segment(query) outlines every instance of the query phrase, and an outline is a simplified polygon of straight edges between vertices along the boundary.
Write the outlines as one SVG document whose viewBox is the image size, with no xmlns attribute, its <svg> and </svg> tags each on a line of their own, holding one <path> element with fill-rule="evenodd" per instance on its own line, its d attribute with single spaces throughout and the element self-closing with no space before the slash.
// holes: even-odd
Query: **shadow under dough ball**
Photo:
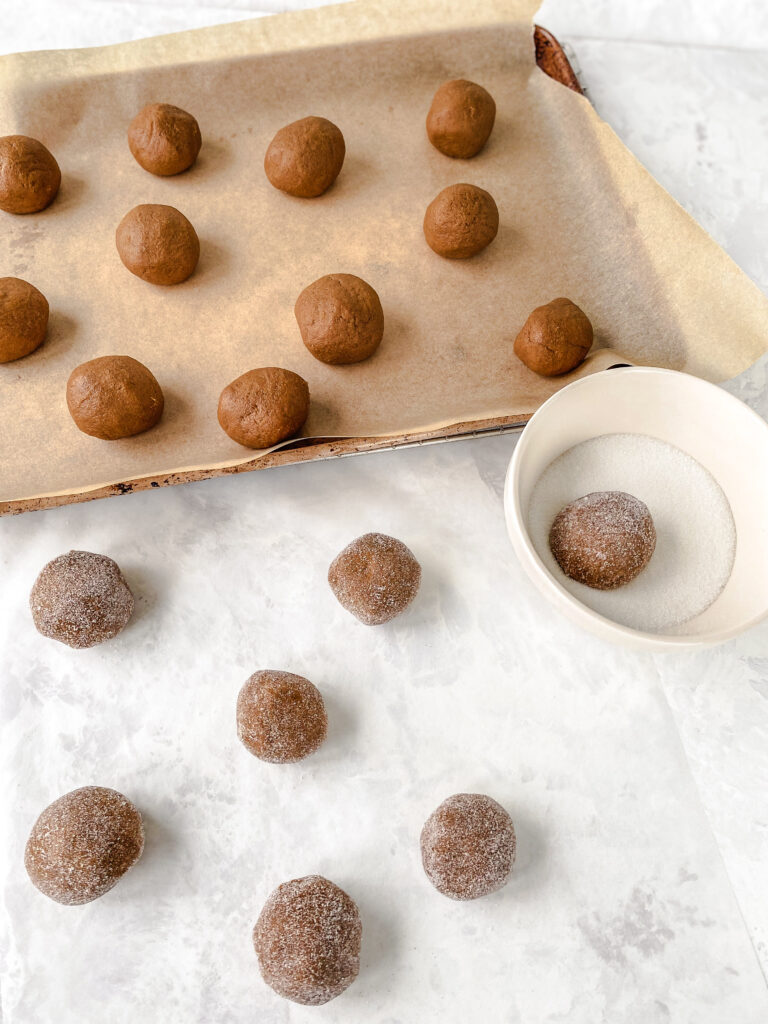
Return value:
<svg viewBox="0 0 768 1024">
<path fill-rule="evenodd" d="M 283 883 L 270 895 L 261 912 L 253 931 L 253 941 L 263 979 L 280 996 L 302 1005 L 321 1005 L 339 996 L 355 979 L 359 972 L 362 926 L 357 905 L 343 890 L 322 876 L 312 875 Z"/>
<path fill-rule="evenodd" d="M 49 316 L 49 305 L 44 295 L 30 283 L 16 277 L 2 277 L 0 281 L 0 363 L 8 362 L 28 355 L 40 346 L 45 338 Z"/>
<path fill-rule="evenodd" d="M 164 395 L 157 380 L 146 366 L 129 356 L 105 356 L 96 358 L 77 366 L 69 377 L 66 394 L 69 411 L 77 427 L 84 433 L 103 440 L 116 440 L 136 435 L 154 427 L 161 418 L 164 406 Z"/>
<path fill-rule="evenodd" d="M 403 612 L 414 599 L 419 589 L 421 578 L 421 567 L 409 548 L 398 539 L 378 533 L 369 533 L 356 539 L 343 549 L 331 564 L 328 574 L 329 585 L 340 604 L 363 623 L 367 625 L 383 624 Z"/>
<path fill-rule="evenodd" d="M 250 752 L 261 760 L 272 763 L 291 763 L 299 761 L 316 751 L 325 739 L 327 731 L 327 718 L 323 699 L 318 689 L 306 678 L 284 671 L 265 670 L 254 673 L 242 687 L 238 696 L 236 718 L 239 739 Z"/>
<path fill-rule="evenodd" d="M 90 552 L 73 550 L 48 562 L 40 572 L 31 590 L 29 602 L 34 624 L 39 633 L 76 649 L 89 648 L 116 636 L 125 628 L 134 610 L 134 599 L 126 581 L 117 564 L 107 556 Z"/>
<path fill-rule="evenodd" d="M 558 298 L 533 310 L 514 341 L 514 353 L 530 369 L 542 376 L 551 377 L 570 372 L 584 361 L 593 343 L 593 329 L 590 320 L 578 306 L 567 298 Z"/>
<path fill-rule="evenodd" d="M 171 206 L 156 204 L 144 204 L 135 207 L 124 216 L 116 230 L 116 243 L 118 254 L 125 267 L 136 276 L 150 283 L 167 286 L 181 283 L 190 277 L 197 265 L 200 253 L 199 239 L 193 226 L 181 212 Z"/>
<path fill-rule="evenodd" d="M 591 492 L 566 505 L 554 519 L 549 535 L 549 544 L 553 555 L 566 576 L 595 589 L 612 590 L 628 584 L 644 570 L 654 553 L 656 542 L 656 531 L 649 509 L 640 499 L 621 491 Z"/>
<path fill-rule="evenodd" d="M 128 131 L 129 149 L 136 160 L 146 171 L 159 176 L 171 176 L 181 173 L 193 165 L 200 151 L 202 140 L 198 123 L 192 115 L 180 108 L 166 103 L 153 103 L 144 107 L 131 121 Z"/>
<path fill-rule="evenodd" d="M 428 818 L 421 833 L 421 848 L 423 867 L 429 879 L 439 892 L 455 900 L 475 899 L 497 891 L 506 884 L 513 867 L 516 849 L 516 838 L 512 820 L 504 808 L 488 796 L 480 794 L 456 794 L 446 799 Z"/>
<path fill-rule="evenodd" d="M 144 830 L 140 813 L 130 800 L 115 790 L 96 786 L 88 786 L 70 792 L 50 804 L 40 815 L 34 825 L 26 845 L 24 863 L 31 881 L 42 893 L 61 905 L 81 905 L 92 901 L 107 893 L 139 859 L 144 848 Z"/>
<path fill-rule="evenodd" d="M 13 214 L 25 214 L 38 212 L 48 206 L 58 193 L 61 181 L 61 172 L 55 159 L 48 149 L 38 140 L 21 135 L 11 135 L 0 138 L 0 209 Z"/>
<path fill-rule="evenodd" d="M 296 435 L 302 428 L 308 416 L 310 400 L 308 385 L 304 379 L 291 371 L 276 367 L 265 367 L 249 371 L 232 381 L 221 393 L 218 406 L 218 420 L 223 430 L 236 442 L 250 448 L 261 449 L 270 447 Z"/>
<path fill-rule="evenodd" d="M 274 187 L 293 196 L 304 198 L 318 197 L 333 184 L 341 170 L 345 156 L 345 143 L 340 129 L 330 121 L 322 117 L 310 116 L 291 123 L 278 131 L 270 143 L 265 155 L 264 166 L 267 178 Z"/>
<path fill-rule="evenodd" d="M 357 276 L 349 274 L 331 274 L 322 277 L 303 290 L 297 300 L 294 311 L 303 341 L 308 350 L 320 361 L 334 365 L 357 363 L 370 357 L 380 345 L 384 329 L 384 316 L 379 296 L 369 284 Z"/>
<path fill-rule="evenodd" d="M 481 86 L 463 78 L 444 83 L 435 93 L 426 121 L 427 134 L 433 146 L 448 157 L 468 159 L 475 156 L 483 147 L 489 138 L 495 121 L 496 105 L 491 95 Z"/>
<path fill-rule="evenodd" d="M 497 235 L 499 224 L 499 214 L 494 198 L 486 191 L 472 184 L 461 183 L 449 186 L 440 192 L 427 208 L 423 224 L 424 235 L 428 244 L 438 254 L 449 259 L 465 259 L 477 254 L 490 244 Z"/>
</svg>

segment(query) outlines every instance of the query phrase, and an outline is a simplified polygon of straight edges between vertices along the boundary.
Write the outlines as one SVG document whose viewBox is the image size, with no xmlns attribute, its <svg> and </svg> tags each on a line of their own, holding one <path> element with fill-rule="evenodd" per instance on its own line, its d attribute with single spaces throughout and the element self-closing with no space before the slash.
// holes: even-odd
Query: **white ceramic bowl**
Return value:
<svg viewBox="0 0 768 1024">
<path fill-rule="evenodd" d="M 744 404 L 720 388 L 688 374 L 658 368 L 626 367 L 602 371 L 571 383 L 543 404 L 526 426 L 518 442 L 507 472 L 504 500 L 508 532 L 526 573 L 553 605 L 579 625 L 604 638 L 628 647 L 655 650 L 676 650 L 717 644 L 741 633 L 768 615 L 768 424 Z M 637 433 L 653 436 L 690 454 L 714 476 L 730 502 L 737 538 L 734 566 L 727 584 L 713 604 L 682 627 L 683 633 L 672 635 L 642 632 L 616 623 L 588 608 L 563 588 L 539 558 L 529 535 L 528 514 L 531 493 L 542 473 L 553 460 L 577 443 L 608 433 Z"/>
</svg>

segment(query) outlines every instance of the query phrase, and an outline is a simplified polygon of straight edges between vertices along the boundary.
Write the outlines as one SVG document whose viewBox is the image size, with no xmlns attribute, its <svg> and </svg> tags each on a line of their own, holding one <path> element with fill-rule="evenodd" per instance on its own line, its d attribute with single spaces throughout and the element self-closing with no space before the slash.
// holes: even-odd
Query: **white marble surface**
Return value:
<svg viewBox="0 0 768 1024">
<path fill-rule="evenodd" d="M 553 616 L 518 567 L 504 534 L 500 487 L 514 440 L 495 438 L 243 476 L 20 517 L 0 523 L 2 685 L 0 689 L 3 916 L 2 1009 L 5 1022 L 239 1021 L 508 1022 L 754 1024 L 768 1019 L 768 674 L 768 623 L 715 651 L 661 657 L 613 649 Z M 575 46 L 594 103 L 643 161 L 763 288 L 768 287 L 765 245 L 768 210 L 767 24 L 763 3 L 594 3 L 548 0 L 538 19 Z M 248 934 L 264 896 L 282 878 L 319 870 L 349 889 L 365 917 L 361 979 L 339 1000 L 313 1012 L 280 1002 L 259 980 Z M 59 908 L 31 890 L 20 861 L 34 815 L 57 794 L 89 781 L 117 786 L 135 799 L 147 816 L 147 850 L 140 864 L 109 896 L 85 908 Z M 425 815 L 452 790 L 483 788 L 507 805 L 519 826 L 519 860 L 513 883 L 498 896 L 466 906 L 446 902 L 427 886 L 418 863 L 417 836 Z M 120 639 L 88 652 L 71 652 L 35 634 L 24 599 L 42 563 L 70 546 L 106 552 L 122 564 L 139 600 L 136 619 Z M 99 43 L 244 16 L 265 0 L 214 5 L 5 0 L 2 49 Z M 236 690 L 251 670 L 277 665 L 308 674 L 327 695 L 331 724 L 328 745 L 306 765 L 284 769 L 261 765 L 237 745 L 233 720 Z M 423 592 L 409 613 L 378 631 L 359 626 L 336 606 L 323 581 L 327 562 L 349 538 L 370 528 L 392 532 L 411 545 L 425 568 Z M 728 386 L 766 416 L 768 393 L 765 362 Z"/>
</svg>

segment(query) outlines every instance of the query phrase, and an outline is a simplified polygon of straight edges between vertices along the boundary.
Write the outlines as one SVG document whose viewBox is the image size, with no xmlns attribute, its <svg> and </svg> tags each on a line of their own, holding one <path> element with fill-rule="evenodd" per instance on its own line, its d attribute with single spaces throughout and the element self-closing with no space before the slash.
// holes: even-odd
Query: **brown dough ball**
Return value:
<svg viewBox="0 0 768 1024">
<path fill-rule="evenodd" d="M 67 381 L 67 406 L 76 426 L 86 434 L 104 440 L 114 440 L 132 436 L 150 429 L 158 423 L 162 415 L 164 404 L 163 393 L 156 379 L 146 366 L 129 356 L 105 356 L 95 358 L 76 367 Z"/>
<path fill-rule="evenodd" d="M 357 363 L 368 358 L 376 351 L 383 337 L 384 321 L 382 306 L 376 291 L 362 279 L 350 274 L 331 274 L 320 278 L 302 291 L 295 305 L 295 314 L 304 344 L 318 360 L 333 365 Z"/>
<path fill-rule="evenodd" d="M 291 123 L 278 131 L 270 143 L 265 156 L 264 165 L 266 174 L 273 187 L 294 196 L 307 198 L 320 196 L 333 184 L 341 170 L 345 155 L 345 145 L 343 135 L 337 126 L 325 118 L 310 116 Z"/>
<path fill-rule="evenodd" d="M 41 813 L 34 825 L 26 845 L 24 863 L 31 881 L 44 894 L 54 901 L 66 905 L 77 905 L 91 902 L 107 893 L 140 858 L 144 844 L 144 833 L 141 815 L 131 801 L 111 788 L 88 786 L 70 792 L 56 800 Z"/>
<path fill-rule="evenodd" d="M 0 209 L 15 214 L 24 214 L 37 212 L 48 206 L 59 192 L 61 173 L 55 158 L 43 144 L 36 140 L 22 135 L 11 135 L 0 138 Z"/>
<path fill-rule="evenodd" d="M 121 261 L 130 272 L 148 282 L 159 285 L 171 285 L 181 283 L 190 277 L 197 265 L 200 252 L 199 240 L 193 226 L 181 212 L 171 206 L 155 204 L 144 204 L 135 207 L 124 216 L 116 231 L 116 245 Z"/>
<path fill-rule="evenodd" d="M 180 108 L 167 103 L 153 103 L 144 107 L 131 121 L 128 131 L 128 142 L 132 155 L 144 169 L 158 176 L 170 176 L 183 172 L 193 165 L 200 151 L 202 140 L 198 123 L 193 116 Z"/>
<path fill-rule="evenodd" d="M 541 375 L 549 377 L 569 372 L 581 364 L 590 350 L 593 340 L 593 330 L 591 322 L 583 311 L 568 298 L 559 298 L 533 310 L 514 342 L 514 352 L 528 368 Z"/>
<path fill-rule="evenodd" d="M 652 557 L 656 543 L 656 531 L 649 509 L 640 499 L 621 491 L 593 492 L 570 503 L 556 515 L 549 534 L 550 548 L 561 569 L 568 577 L 595 589 L 612 590 L 629 583 L 642 572 Z"/>
<path fill-rule="evenodd" d="M 232 381 L 221 393 L 218 406 L 218 419 L 221 426 L 232 439 L 245 446 L 256 449 L 268 448 L 296 435 L 302 428 L 309 413 L 309 389 L 305 380 L 294 372 L 276 367 L 266 367 L 249 371 Z"/>
<path fill-rule="evenodd" d="M 514 863 L 516 847 L 515 831 L 510 816 L 496 801 L 486 795 L 463 793 L 448 797 L 428 818 L 421 833 L 421 850 L 424 869 L 429 879 L 438 891 L 454 900 L 470 900 L 495 892 L 506 884 Z"/>
<path fill-rule="evenodd" d="M 342 606 L 366 625 L 376 625 L 385 623 L 404 611 L 417 595 L 421 579 L 421 567 L 409 548 L 398 539 L 378 533 L 369 533 L 356 539 L 341 551 L 329 568 L 328 581 L 335 596 Z"/>
<path fill-rule="evenodd" d="M 26 356 L 38 348 L 45 338 L 49 315 L 49 305 L 43 294 L 31 284 L 21 279 L 13 277 L 2 277 L 0 281 L 0 364 Z"/>
<path fill-rule="evenodd" d="M 340 995 L 358 976 L 362 929 L 358 908 L 354 902 L 341 888 L 318 874 L 282 883 L 268 898 L 254 927 L 253 940 L 263 980 L 276 992 L 285 998 L 304 1005 L 321 1005 Z"/>
<path fill-rule="evenodd" d="M 488 192 L 476 186 L 466 183 L 449 186 L 441 191 L 428 207 L 423 222 L 424 235 L 429 246 L 439 255 L 453 259 L 464 259 L 479 253 L 492 242 L 498 232 L 499 216 L 496 203 Z"/>
<path fill-rule="evenodd" d="M 237 726 L 239 739 L 252 754 L 264 761 L 272 763 L 290 763 L 299 761 L 316 751 L 325 739 L 327 731 L 327 718 L 323 700 L 319 691 L 309 680 L 289 672 L 265 670 L 254 673 L 246 682 L 240 691 L 237 702 Z"/>
<path fill-rule="evenodd" d="M 134 610 L 134 599 L 126 581 L 117 564 L 107 556 L 90 552 L 73 550 L 48 562 L 37 577 L 30 594 L 30 607 L 34 623 L 39 633 L 76 649 L 92 647 L 119 634 L 127 624 Z"/>
<path fill-rule="evenodd" d="M 455 158 L 471 158 L 481 150 L 487 141 L 494 125 L 496 106 L 492 96 L 481 86 L 465 79 L 457 79 L 443 84 L 434 95 L 426 121 L 427 133 L 431 143 L 445 155 Z"/>
</svg>

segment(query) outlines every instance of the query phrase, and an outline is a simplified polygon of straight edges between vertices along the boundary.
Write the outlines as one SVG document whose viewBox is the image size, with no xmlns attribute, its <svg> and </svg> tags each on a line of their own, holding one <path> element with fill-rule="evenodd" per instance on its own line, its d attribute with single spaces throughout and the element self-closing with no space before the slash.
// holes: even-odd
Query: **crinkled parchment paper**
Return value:
<svg viewBox="0 0 768 1024">
<path fill-rule="evenodd" d="M 752 363 L 767 346 L 768 304 L 751 282 L 633 158 L 585 100 L 544 76 L 534 64 L 531 0 L 364 2 L 262 19 L 105 48 L 17 55 L 0 60 L 0 132 L 37 136 L 53 151 L 64 172 L 60 195 L 48 210 L 26 218 L 0 213 L 1 273 L 24 277 L 45 292 L 52 309 L 49 339 L 34 355 L 0 367 L 0 510 L 15 511 L 41 495 L 75 496 L 120 481 L 205 475 L 254 460 L 254 454 L 229 439 L 218 426 L 215 409 L 221 387 L 249 368 L 277 363 L 306 377 L 313 397 L 307 436 L 368 438 L 440 431 L 454 424 L 527 416 L 567 379 L 541 381 L 514 359 L 511 342 L 530 309 L 559 295 L 569 296 L 589 312 L 598 341 L 635 361 L 681 368 L 714 380 L 728 378 Z M 76 364 L 103 354 L 131 354 L 152 368 L 167 396 L 162 425 L 143 436 L 104 443 L 78 433 L 66 410 L 65 383 Z M 301 343 L 292 308 L 300 289 L 324 273 L 355 272 L 378 289 L 386 313 L 385 341 L 374 358 L 355 367 L 328 367 L 314 360 Z M 203 244 L 199 269 L 187 283 L 171 288 L 154 287 L 130 275 L 117 257 L 113 231 L 125 212 L 142 202 L 177 206 L 194 223 Z M 262 168 L 263 153 L 277 127 L 311 113 L 326 116 L 343 128 L 348 156 L 335 187 L 318 200 L 292 199 L 269 186 Z M 494 194 L 502 216 L 498 239 L 471 261 L 443 261 L 426 246 L 421 229 L 424 208 L 440 189 L 459 180 L 476 183 Z M 481 81 L 497 99 L 498 120 L 488 147 L 473 161 L 453 161 L 430 147 L 423 122 L 435 87 L 458 75 Z M 165 180 L 144 172 L 128 151 L 125 131 L 132 116 L 148 101 L 168 101 L 195 113 L 205 141 L 195 168 Z M 582 373 L 608 365 L 612 357 L 599 352 Z"/>
</svg>

